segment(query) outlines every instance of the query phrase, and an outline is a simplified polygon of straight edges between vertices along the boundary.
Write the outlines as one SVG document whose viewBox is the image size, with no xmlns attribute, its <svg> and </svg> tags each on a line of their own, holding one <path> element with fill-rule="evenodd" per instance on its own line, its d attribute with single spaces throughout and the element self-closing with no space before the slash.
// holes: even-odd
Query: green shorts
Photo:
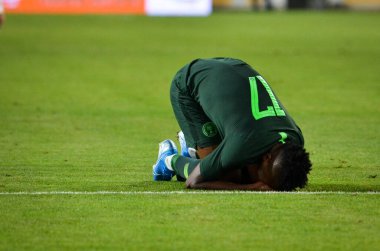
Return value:
<svg viewBox="0 0 380 251">
<path fill-rule="evenodd" d="M 197 149 L 197 147 L 201 147 L 201 148 L 219 144 L 221 142 L 221 138 L 216 126 L 207 116 L 198 102 L 196 102 L 189 92 L 184 80 L 185 76 L 184 75 L 185 67 L 177 72 L 172 82 L 170 90 L 170 97 L 173 110 L 178 123 L 185 136 L 187 146 Z"/>
</svg>

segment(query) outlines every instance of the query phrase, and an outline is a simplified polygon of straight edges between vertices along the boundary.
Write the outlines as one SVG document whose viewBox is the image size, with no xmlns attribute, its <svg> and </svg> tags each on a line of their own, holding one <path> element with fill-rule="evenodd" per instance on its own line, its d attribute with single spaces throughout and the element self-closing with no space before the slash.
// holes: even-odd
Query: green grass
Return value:
<svg viewBox="0 0 380 251">
<path fill-rule="evenodd" d="M 250 63 L 266 78 L 302 129 L 314 165 L 306 191 L 380 191 L 380 98 L 380 29 L 380 15 L 375 13 L 329 12 L 290 12 L 284 13 L 217 14 L 207 18 L 158 18 L 123 16 L 23 16 L 9 15 L 0 35 L 0 192 L 39 191 L 162 191 L 184 190 L 183 184 L 178 182 L 154 183 L 151 179 L 151 167 L 157 155 L 157 143 L 166 138 L 174 138 L 178 127 L 172 113 L 168 96 L 169 85 L 175 72 L 188 61 L 200 57 L 228 56 L 240 58 Z M 0 250 L 189 250 L 380 250 L 379 195 L 357 194 L 180 194 L 136 195 L 0 195 Z"/>
<path fill-rule="evenodd" d="M 62 249 L 99 250 L 103 249 L 116 250 L 190 250 L 264 250 L 375 250 L 380 244 L 376 233 L 380 226 L 379 221 L 375 221 L 379 204 L 372 195 L 348 196 L 279 195 L 195 195 L 143 195 L 121 196 L 117 195 L 75 196 L 38 196 L 0 197 L 0 201 L 5 208 L 3 215 L 7 220 L 1 224 L 7 228 L 2 238 L 7 240 L 5 247 L 11 247 L 17 250 L 25 249 L 46 250 Z M 14 209 L 14 200 L 24 202 Z M 14 224 L 21 221 L 23 224 Z"/>
</svg>

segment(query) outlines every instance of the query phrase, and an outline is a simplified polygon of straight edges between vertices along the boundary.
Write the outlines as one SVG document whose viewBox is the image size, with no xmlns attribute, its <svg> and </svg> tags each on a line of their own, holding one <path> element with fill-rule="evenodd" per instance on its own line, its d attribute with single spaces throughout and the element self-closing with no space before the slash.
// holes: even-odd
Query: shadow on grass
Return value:
<svg viewBox="0 0 380 251">
<path fill-rule="evenodd" d="M 344 184 L 309 184 L 305 189 L 305 190 L 310 191 L 335 191 L 356 192 L 366 192 L 373 191 L 380 192 L 380 184 L 378 185 L 364 185 Z"/>
<path fill-rule="evenodd" d="M 123 190 L 128 191 L 172 191 L 185 190 L 185 183 L 176 181 L 166 182 L 142 181 L 138 181 L 140 182 L 135 182 L 126 184 L 123 188 Z M 333 191 L 356 192 L 368 192 L 373 191 L 380 192 L 380 185 L 364 185 L 342 184 L 315 184 L 313 183 L 308 185 L 305 189 L 302 189 L 302 191 Z"/>
</svg>

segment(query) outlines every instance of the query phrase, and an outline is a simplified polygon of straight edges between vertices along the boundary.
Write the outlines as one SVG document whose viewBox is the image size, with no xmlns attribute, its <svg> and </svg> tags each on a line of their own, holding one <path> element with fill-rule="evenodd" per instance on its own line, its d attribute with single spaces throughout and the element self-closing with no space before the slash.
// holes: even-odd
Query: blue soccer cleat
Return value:
<svg viewBox="0 0 380 251">
<path fill-rule="evenodd" d="M 168 139 L 163 141 L 159 144 L 159 148 L 158 157 L 156 162 L 153 166 L 153 180 L 156 181 L 170 181 L 175 174 L 174 171 L 169 170 L 166 165 L 165 160 L 165 158 L 171 155 L 177 154 L 178 152 L 174 142 Z"/>
<path fill-rule="evenodd" d="M 184 135 L 182 131 L 179 131 L 177 135 L 178 135 L 178 139 L 180 144 L 181 154 L 181 155 L 186 157 L 190 157 L 188 149 Z"/>
<path fill-rule="evenodd" d="M 186 142 L 185 137 L 182 131 L 179 131 L 177 134 L 180 145 L 181 151 L 181 155 L 185 157 L 194 158 L 196 159 L 197 158 L 196 151 L 194 148 L 188 147 Z"/>
</svg>

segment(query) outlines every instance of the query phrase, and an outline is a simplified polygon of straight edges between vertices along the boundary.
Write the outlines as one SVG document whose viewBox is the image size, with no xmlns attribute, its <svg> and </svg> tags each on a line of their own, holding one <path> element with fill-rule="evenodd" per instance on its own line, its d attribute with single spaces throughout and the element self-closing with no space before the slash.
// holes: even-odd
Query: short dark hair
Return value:
<svg viewBox="0 0 380 251">
<path fill-rule="evenodd" d="M 308 181 L 308 176 L 307 176 L 311 169 L 312 164 L 309 158 L 309 154 L 302 146 L 295 144 L 291 142 L 287 142 L 281 149 L 280 157 L 278 165 L 278 176 L 276 190 L 283 191 L 291 191 L 297 188 L 304 188 Z"/>
</svg>

